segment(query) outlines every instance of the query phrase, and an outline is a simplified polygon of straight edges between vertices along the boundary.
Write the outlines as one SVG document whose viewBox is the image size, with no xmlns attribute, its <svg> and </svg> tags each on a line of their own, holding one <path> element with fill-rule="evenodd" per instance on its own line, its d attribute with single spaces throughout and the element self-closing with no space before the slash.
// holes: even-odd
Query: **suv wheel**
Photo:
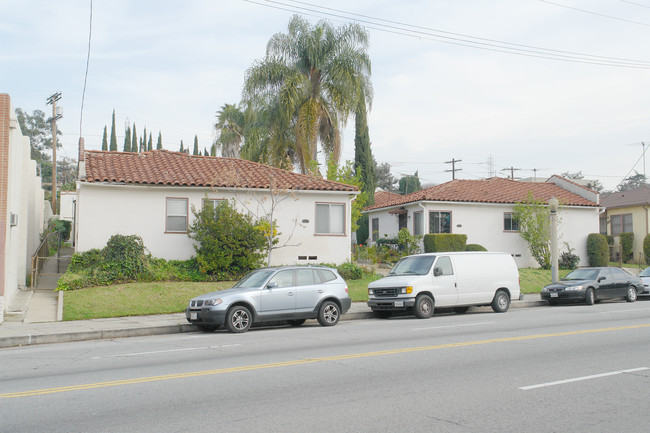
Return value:
<svg viewBox="0 0 650 433">
<path fill-rule="evenodd" d="M 418 295 L 413 308 L 415 316 L 420 319 L 424 319 L 432 317 L 434 310 L 434 301 L 430 296 L 426 295 Z"/>
<path fill-rule="evenodd" d="M 332 326 L 337 324 L 340 318 L 340 310 L 338 305 L 334 302 L 330 301 L 325 301 L 321 306 L 319 310 L 317 319 L 320 325 L 325 326 Z"/>
<path fill-rule="evenodd" d="M 235 306 L 228 311 L 226 320 L 227 326 L 230 332 L 236 333 L 240 333 L 245 332 L 249 330 L 252 324 L 252 316 L 250 312 L 246 307 L 242 306 Z"/>
</svg>

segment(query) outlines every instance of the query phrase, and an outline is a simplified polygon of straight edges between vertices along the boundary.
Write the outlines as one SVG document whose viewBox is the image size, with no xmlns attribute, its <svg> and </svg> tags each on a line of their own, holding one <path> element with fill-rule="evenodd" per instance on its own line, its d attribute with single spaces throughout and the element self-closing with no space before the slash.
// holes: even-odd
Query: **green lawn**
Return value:
<svg viewBox="0 0 650 433">
<path fill-rule="evenodd" d="M 158 283 L 135 283 L 96 287 L 64 292 L 64 301 L 63 320 L 80 320 L 98 318 L 175 313 L 184 311 L 190 298 L 201 294 L 230 287 L 234 282 L 200 283 L 176 282 L 162 282 Z M 551 282 L 551 271 L 538 269 L 519 269 L 522 293 L 538 293 L 543 286 Z M 363 279 L 347 281 L 349 291 L 349 295 L 353 302 L 367 302 L 367 285 L 382 276 L 376 274 L 365 275 Z M 560 271 L 560 277 L 564 276 L 569 271 Z"/>
</svg>

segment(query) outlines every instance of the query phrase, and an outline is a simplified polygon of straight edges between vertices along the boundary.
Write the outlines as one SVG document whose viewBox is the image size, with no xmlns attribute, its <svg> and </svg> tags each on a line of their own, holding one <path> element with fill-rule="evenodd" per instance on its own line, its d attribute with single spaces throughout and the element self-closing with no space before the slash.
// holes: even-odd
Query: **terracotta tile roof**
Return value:
<svg viewBox="0 0 650 433">
<path fill-rule="evenodd" d="M 387 191 L 382 190 L 375 192 L 374 199 L 374 203 L 373 207 L 379 207 L 390 206 L 390 202 L 391 203 L 402 198 L 402 196 L 396 193 L 394 193 Z"/>
<path fill-rule="evenodd" d="M 163 149 L 140 153 L 95 151 L 85 151 L 85 180 L 82 176 L 81 181 L 92 183 L 101 182 L 150 185 L 264 189 L 275 188 L 293 190 L 342 191 L 356 192 L 358 187 L 316 178 L 241 159 L 216 157 L 194 156 L 179 152 L 174 152 Z"/>
<path fill-rule="evenodd" d="M 422 190 L 403 196 L 396 196 L 394 200 L 375 202 L 376 204 L 368 207 L 363 210 L 371 210 L 421 201 L 465 202 L 514 204 L 525 199 L 529 192 L 537 199 L 547 201 L 554 195 L 562 205 L 573 206 L 598 206 L 598 204 L 551 183 L 541 182 L 523 182 L 495 177 L 483 180 L 466 180 L 458 179 Z"/>
</svg>

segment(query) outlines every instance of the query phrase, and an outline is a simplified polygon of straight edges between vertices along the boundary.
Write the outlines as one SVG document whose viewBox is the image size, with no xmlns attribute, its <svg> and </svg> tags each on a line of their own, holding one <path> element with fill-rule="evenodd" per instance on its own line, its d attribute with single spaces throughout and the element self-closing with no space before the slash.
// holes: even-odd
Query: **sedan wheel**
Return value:
<svg viewBox="0 0 650 433">
<path fill-rule="evenodd" d="M 590 288 L 588 288 L 585 295 L 585 301 L 587 305 L 593 305 L 595 302 L 595 298 L 594 289 Z"/>
<path fill-rule="evenodd" d="M 242 306 L 235 306 L 228 311 L 227 318 L 227 326 L 230 332 L 236 333 L 240 333 L 245 332 L 249 330 L 252 324 L 252 317 L 250 311 L 246 307 Z"/>
<path fill-rule="evenodd" d="M 635 302 L 637 299 L 637 291 L 635 287 L 633 286 L 629 286 L 631 287 L 628 287 L 627 293 L 625 298 L 627 302 Z"/>
<path fill-rule="evenodd" d="M 339 306 L 335 303 L 331 301 L 326 301 L 320 307 L 317 319 L 320 325 L 325 326 L 332 326 L 337 324 L 340 318 L 340 311 Z"/>
</svg>

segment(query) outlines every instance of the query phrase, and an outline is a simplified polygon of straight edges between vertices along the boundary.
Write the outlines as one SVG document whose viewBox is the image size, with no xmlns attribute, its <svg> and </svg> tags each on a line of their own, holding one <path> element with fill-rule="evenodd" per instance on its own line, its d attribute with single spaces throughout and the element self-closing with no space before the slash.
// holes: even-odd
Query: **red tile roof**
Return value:
<svg viewBox="0 0 650 433">
<path fill-rule="evenodd" d="M 535 199 L 546 201 L 553 197 L 557 198 L 561 205 L 570 206 L 598 206 L 598 204 L 551 183 L 541 182 L 522 182 L 496 177 L 483 180 L 467 180 L 457 179 L 403 196 L 398 196 L 391 200 L 376 201 L 374 205 L 364 209 L 371 210 L 423 201 L 494 203 L 513 204 L 524 200 L 530 191 Z"/>
<path fill-rule="evenodd" d="M 266 189 L 273 188 L 294 190 L 343 191 L 358 191 L 357 187 L 336 182 L 320 179 L 241 159 L 216 157 L 195 156 L 163 149 L 140 153 L 95 151 L 85 151 L 85 179 L 82 172 L 82 181 L 93 183 L 101 182 L 150 185 Z"/>
</svg>

